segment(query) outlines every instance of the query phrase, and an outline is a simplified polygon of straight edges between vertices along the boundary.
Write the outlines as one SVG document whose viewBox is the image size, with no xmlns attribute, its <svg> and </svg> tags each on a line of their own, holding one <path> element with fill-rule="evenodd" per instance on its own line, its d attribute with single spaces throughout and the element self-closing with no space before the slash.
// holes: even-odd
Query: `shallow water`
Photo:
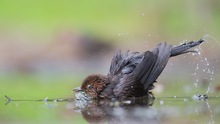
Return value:
<svg viewBox="0 0 220 124">
<path fill-rule="evenodd" d="M 1 99 L 1 103 L 0 107 L 1 109 L 0 122 L 5 124 L 18 123 L 80 123 L 134 123 L 144 123 L 161 124 L 180 123 L 178 124 L 191 123 L 218 124 L 220 120 L 220 97 L 210 97 L 207 99 L 193 99 L 190 97 L 175 97 L 166 97 L 151 99 L 144 98 L 142 99 L 132 100 L 116 101 L 118 100 L 110 101 L 90 101 L 84 102 L 72 99 L 50 99 L 46 98 L 38 100 L 26 100 L 28 99 L 7 101 L 7 99 Z"/>
</svg>

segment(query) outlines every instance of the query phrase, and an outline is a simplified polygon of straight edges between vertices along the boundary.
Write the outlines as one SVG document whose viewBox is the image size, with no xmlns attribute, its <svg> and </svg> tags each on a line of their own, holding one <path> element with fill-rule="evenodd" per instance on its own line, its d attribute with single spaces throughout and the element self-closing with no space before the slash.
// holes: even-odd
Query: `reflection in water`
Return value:
<svg viewBox="0 0 220 124">
<path fill-rule="evenodd" d="M 196 100 L 189 97 L 168 97 L 164 98 L 156 98 L 158 99 L 150 98 L 141 98 L 137 99 L 120 101 L 116 100 L 100 100 L 86 101 L 88 102 L 77 100 L 74 101 L 74 111 L 80 112 L 86 121 L 90 123 L 119 123 L 117 124 L 126 123 L 148 123 L 152 124 L 165 123 L 170 123 L 170 121 L 173 123 L 183 122 L 183 123 L 187 122 L 198 123 L 203 122 L 207 123 L 214 124 L 216 119 L 215 114 L 219 114 L 214 112 L 213 111 L 214 107 L 210 105 L 208 100 L 215 101 L 217 97 L 212 97 L 204 99 L 198 99 Z M 183 105 L 186 107 L 179 107 Z M 187 119 L 192 118 L 189 120 Z"/>
<path fill-rule="evenodd" d="M 70 121 L 82 120 L 81 115 L 80 117 L 75 114 L 75 112 L 80 112 L 83 117 L 83 121 L 85 120 L 90 123 L 108 123 L 112 124 L 119 123 L 136 123 L 165 124 L 176 123 L 180 124 L 189 123 L 197 123 L 212 124 L 220 122 L 220 105 L 219 107 L 220 100 L 218 96 L 214 97 L 208 97 L 204 95 L 198 95 L 198 94 L 193 97 L 177 97 L 179 96 L 157 98 L 149 97 L 135 99 L 129 100 L 122 100 L 120 101 L 115 99 L 109 100 L 97 100 L 85 101 L 69 98 L 65 99 L 51 99 L 47 98 L 41 99 L 25 99 L 21 100 L 12 98 L 7 96 L 4 103 L 7 102 L 6 106 L 2 104 L 2 110 L 5 111 L 9 110 L 13 110 L 10 115 L 19 111 L 30 113 L 36 112 L 40 111 L 37 115 L 35 114 L 33 118 L 41 116 L 43 118 L 46 112 L 50 120 L 53 115 L 57 120 L 66 122 L 67 117 L 74 120 Z M 31 105 L 30 111 L 27 111 L 28 109 Z M 18 113 L 18 117 L 20 117 L 20 113 Z M 57 115 L 64 115 L 57 117 Z M 72 111 L 74 107 L 74 113 Z M 54 110 L 56 111 L 51 111 L 51 109 Z M 195 99 L 194 97 L 199 97 Z M 27 117 L 29 117 L 29 113 Z"/>
<path fill-rule="evenodd" d="M 152 123 L 157 123 L 157 111 L 149 106 L 153 106 L 154 98 L 148 98 L 144 97 L 146 98 L 140 98 L 129 100 L 120 100 L 122 101 L 114 100 L 96 100 L 84 102 L 77 100 L 75 102 L 75 106 L 74 110 L 80 110 L 81 113 L 85 120 L 86 120 L 90 123 L 101 123 L 105 122 L 112 123 L 147 123 L 145 122 Z"/>
</svg>

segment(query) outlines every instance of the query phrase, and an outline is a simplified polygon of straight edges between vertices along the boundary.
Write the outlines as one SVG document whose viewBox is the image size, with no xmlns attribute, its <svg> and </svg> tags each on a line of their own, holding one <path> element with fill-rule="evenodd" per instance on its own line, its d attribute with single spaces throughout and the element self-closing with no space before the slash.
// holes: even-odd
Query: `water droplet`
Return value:
<svg viewBox="0 0 220 124">
<path fill-rule="evenodd" d="M 123 101 L 122 103 L 127 104 L 131 104 L 131 100 L 125 100 L 127 101 Z"/>
<path fill-rule="evenodd" d="M 199 114 L 199 113 L 198 109 L 195 109 L 195 112 L 198 116 Z"/>
<path fill-rule="evenodd" d="M 199 66 L 198 63 L 195 70 L 198 70 L 199 68 Z"/>
<path fill-rule="evenodd" d="M 206 94 L 208 94 L 211 88 L 212 83 L 209 83 L 209 85 L 207 89 Z"/>
<path fill-rule="evenodd" d="M 198 83 L 194 82 L 195 87 L 197 88 L 198 87 Z"/>
<path fill-rule="evenodd" d="M 47 97 L 43 99 L 43 102 L 47 102 L 48 98 L 49 97 Z"/>
<path fill-rule="evenodd" d="M 213 69 L 211 74 L 213 75 L 214 74 L 214 70 Z"/>
<path fill-rule="evenodd" d="M 190 100 L 188 98 L 184 98 L 183 100 L 184 102 L 188 102 Z"/>
<path fill-rule="evenodd" d="M 119 101 L 115 101 L 114 104 L 115 108 L 116 107 L 120 105 L 120 102 Z"/>
</svg>

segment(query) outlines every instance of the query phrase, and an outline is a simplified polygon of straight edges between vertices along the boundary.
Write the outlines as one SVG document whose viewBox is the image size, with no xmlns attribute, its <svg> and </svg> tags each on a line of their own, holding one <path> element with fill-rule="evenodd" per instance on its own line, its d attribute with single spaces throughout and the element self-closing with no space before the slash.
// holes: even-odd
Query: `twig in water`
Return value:
<svg viewBox="0 0 220 124">
<path fill-rule="evenodd" d="M 11 102 L 11 100 L 6 94 L 5 96 L 7 100 L 8 101 L 4 104 L 6 105 Z"/>
</svg>

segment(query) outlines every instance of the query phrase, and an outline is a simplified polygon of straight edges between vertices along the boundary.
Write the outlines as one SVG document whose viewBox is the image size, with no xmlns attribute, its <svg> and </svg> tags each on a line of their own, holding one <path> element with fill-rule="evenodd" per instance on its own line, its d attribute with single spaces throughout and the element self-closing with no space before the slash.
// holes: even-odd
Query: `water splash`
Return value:
<svg viewBox="0 0 220 124">
<path fill-rule="evenodd" d="M 205 34 L 202 39 L 206 39 L 210 38 L 213 39 L 214 43 L 215 41 L 220 47 L 220 42 L 213 36 L 209 34 Z"/>
<path fill-rule="evenodd" d="M 209 112 L 210 118 L 209 124 L 214 124 L 215 123 L 214 119 L 214 115 L 210 105 L 208 101 L 208 99 L 205 103 L 207 108 Z"/>
<path fill-rule="evenodd" d="M 206 94 L 202 95 L 201 95 L 197 93 L 196 94 L 192 96 L 192 99 L 195 101 L 203 100 L 207 100 L 208 98 L 208 96 Z"/>
<path fill-rule="evenodd" d="M 195 56 L 195 58 L 197 61 L 196 66 L 193 73 L 192 72 L 192 77 L 193 75 L 194 79 L 193 83 L 196 88 L 198 88 L 198 84 L 201 83 L 209 83 L 208 87 L 207 88 L 206 93 L 207 95 L 210 91 L 214 78 L 214 66 L 210 64 L 210 63 L 207 57 L 204 57 L 202 53 L 203 53 L 203 51 L 200 45 L 199 47 L 194 49 L 194 50 L 199 52 L 195 53 L 192 53 L 193 56 Z M 202 75 L 202 79 L 201 77 Z"/>
<path fill-rule="evenodd" d="M 207 100 L 203 100 L 201 103 L 201 101 L 199 102 L 195 102 L 197 103 L 194 110 L 194 113 L 199 116 L 204 115 L 205 112 L 205 114 L 207 119 L 207 123 L 210 124 L 215 124 L 215 113 L 213 111 L 212 107 L 210 105 L 208 100 L 206 99 Z M 202 106 L 199 105 L 202 103 L 203 104 L 204 102 L 204 105 Z"/>
</svg>

